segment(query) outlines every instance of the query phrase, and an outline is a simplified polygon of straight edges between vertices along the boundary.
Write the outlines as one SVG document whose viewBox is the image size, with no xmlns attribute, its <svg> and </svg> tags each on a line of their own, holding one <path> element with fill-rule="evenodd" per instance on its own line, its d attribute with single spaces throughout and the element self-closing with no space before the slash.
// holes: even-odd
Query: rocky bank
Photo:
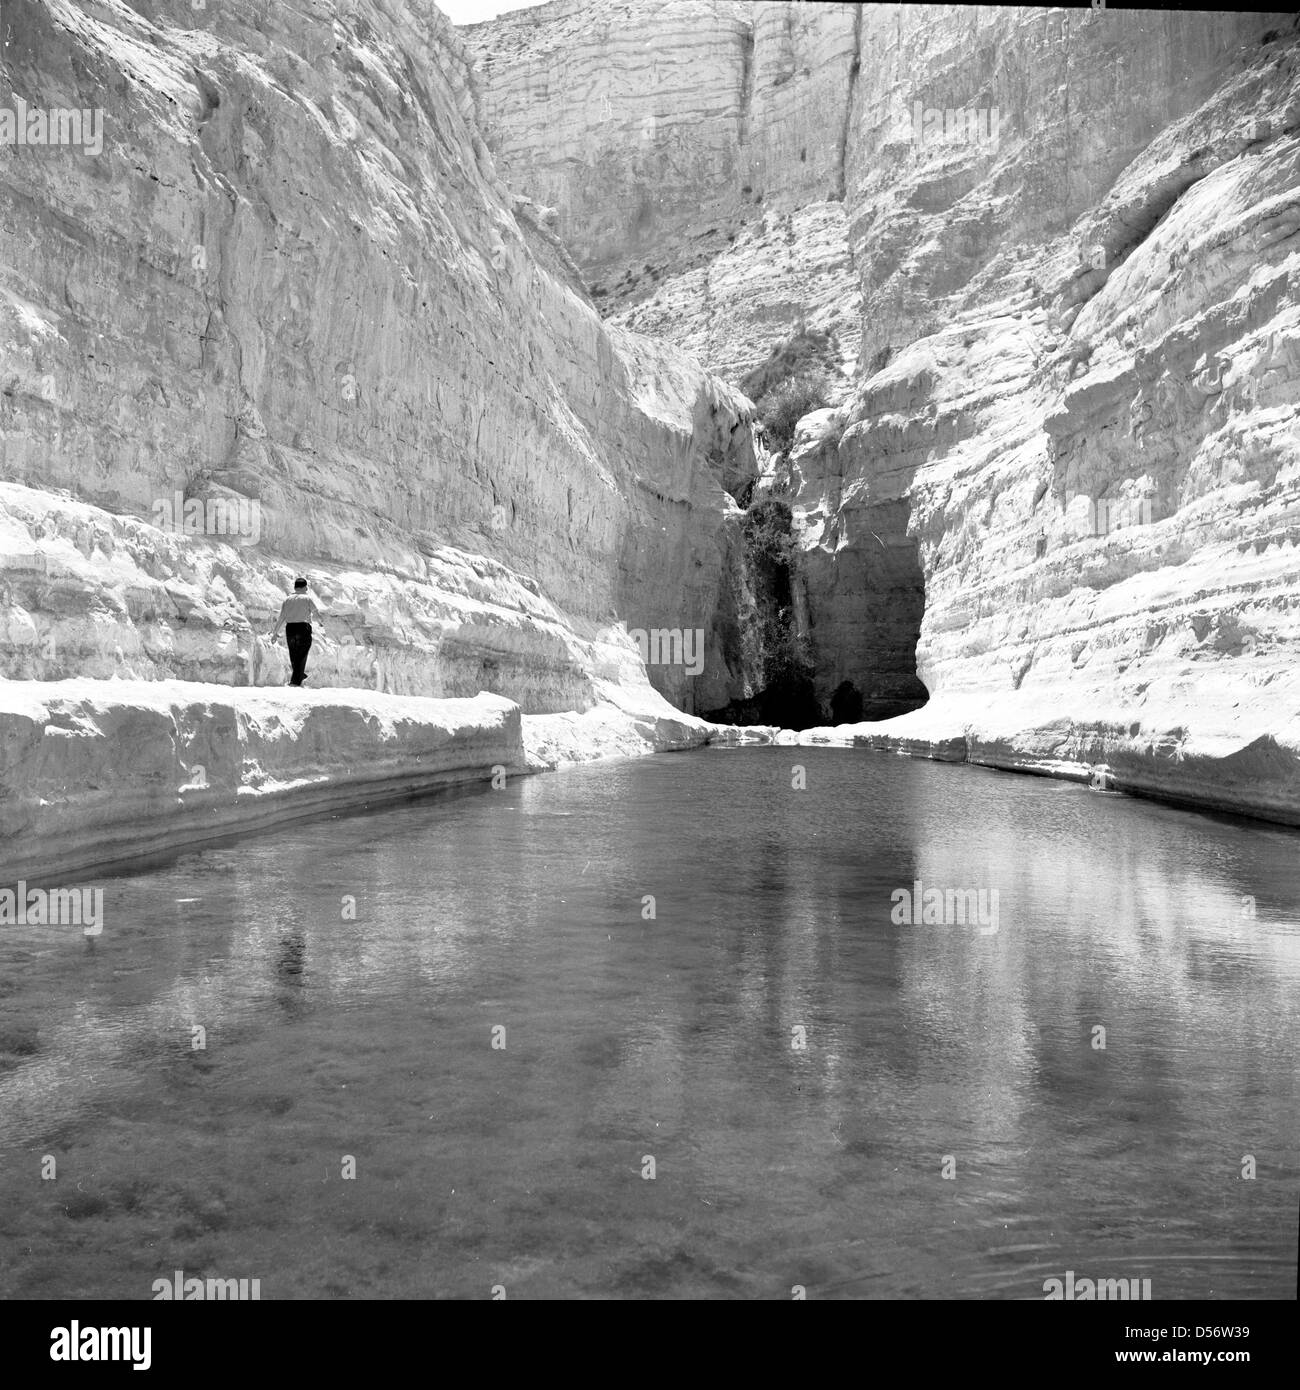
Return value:
<svg viewBox="0 0 1300 1390">
<path fill-rule="evenodd" d="M 441 701 L 350 691 L 293 690 L 293 701 L 277 690 L 172 681 L 76 681 L 0 683 L 0 786 L 0 881 L 37 878 L 341 809 L 360 807 L 479 779 L 497 769 L 499 782 L 524 770 L 526 762 L 519 707 L 497 696 Z"/>
<path fill-rule="evenodd" d="M 522 715 L 518 705 L 497 695 L 441 700 L 348 689 L 294 690 L 175 681 L 0 681 L 0 884 L 78 870 L 331 812 L 350 811 L 488 779 L 495 790 L 512 777 L 578 762 L 696 746 L 712 736 L 728 741 L 736 735 L 672 711 L 647 684 L 639 693 L 610 683 L 600 703 L 581 714 Z"/>
</svg>

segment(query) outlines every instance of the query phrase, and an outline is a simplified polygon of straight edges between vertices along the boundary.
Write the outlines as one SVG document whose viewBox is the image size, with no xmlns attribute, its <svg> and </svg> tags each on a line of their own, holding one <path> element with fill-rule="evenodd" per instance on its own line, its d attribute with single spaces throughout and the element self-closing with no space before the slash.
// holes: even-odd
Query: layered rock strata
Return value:
<svg viewBox="0 0 1300 1390">
<path fill-rule="evenodd" d="M 184 0 L 78 7 L 63 0 L 7 2 L 0 86 L 32 110 L 102 109 L 102 149 L 57 144 L 6 149 L 0 179 L 0 674 L 38 680 L 91 676 L 262 684 L 284 679 L 283 658 L 263 643 L 288 580 L 305 573 L 331 616 L 311 661 L 317 680 L 431 697 L 497 690 L 533 713 L 592 708 L 608 667 L 637 671 L 633 630 L 706 626 L 716 598 L 728 519 L 724 485 L 754 470 L 749 403 L 676 351 L 600 321 L 543 210 L 502 183 L 474 126 L 464 51 L 451 26 L 428 0 L 293 7 L 228 0 L 196 10 Z M 650 671 L 660 690 L 680 700 L 689 676 L 670 664 Z"/>
<path fill-rule="evenodd" d="M 844 178 L 851 97 L 859 78 L 861 14 L 856 4 L 704 3 L 699 0 L 557 0 L 460 30 L 474 61 L 471 88 L 488 145 L 505 179 L 553 209 L 556 227 L 606 314 L 685 347 L 733 382 L 761 362 L 780 339 L 805 321 L 838 334 L 846 368 L 856 362 L 860 298 L 848 242 Z"/>
<path fill-rule="evenodd" d="M 679 662 L 651 667 L 658 693 L 699 709 L 747 696 L 735 502 L 754 476 L 748 402 L 681 357 L 687 343 L 736 380 L 800 324 L 831 330 L 857 385 L 835 411 L 808 417 L 768 480 L 792 505 L 800 554 L 792 611 L 815 656 L 821 706 L 879 713 L 928 691 L 932 704 L 883 737 L 1026 764 L 1094 768 L 1206 799 L 1214 792 L 1205 749 L 1285 788 L 1292 755 L 1297 466 L 1297 60 L 1292 16 L 698 3 L 556 4 L 468 32 L 475 64 L 431 5 L 207 6 L 11 0 L 0 62 L 15 104 L 105 109 L 103 149 L 9 148 L 0 178 L 1 661 L 8 676 L 121 675 L 273 683 L 283 659 L 256 640 L 289 576 L 306 571 L 353 642 L 329 628 L 312 659 L 321 678 L 428 696 L 500 690 L 539 718 L 597 707 L 613 687 L 652 702 L 632 629 L 707 633 L 700 675 Z M 183 502 L 258 506 L 256 536 L 164 534 L 156 510 L 179 491 Z M 630 718 L 653 738 L 679 718 L 663 704 Z M 474 109 L 512 182 L 507 189 L 474 125 Z M 602 326 L 583 277 L 620 313 Z M 564 720 L 545 735 L 554 758 L 570 750 Z M 674 345 L 650 346 L 627 322 L 651 324 Z M 1271 814 L 1291 793 L 1262 791 L 1257 804 Z"/>
<path fill-rule="evenodd" d="M 800 480 L 810 598 L 836 591 L 853 532 L 868 528 L 897 553 L 913 550 L 925 589 L 915 662 L 932 704 L 878 734 L 936 748 L 956 739 L 971 758 L 1004 766 L 1103 766 L 1116 786 L 1288 819 L 1300 808 L 1293 676 L 1299 632 L 1293 617 L 1300 495 L 1300 78 L 1294 40 L 1258 17 L 1105 16 L 1070 26 L 1075 74 L 1111 93 L 1100 137 L 1052 85 L 1056 30 L 1044 22 L 1028 28 L 1046 66 L 1019 100 L 979 63 L 980 44 L 951 69 L 960 92 L 987 90 L 1008 116 L 996 149 L 913 150 L 882 113 L 858 185 L 871 200 L 857 224 L 873 279 L 864 322 L 863 359 L 882 365 L 860 385 L 831 465 L 810 464 Z M 899 53 L 925 70 L 925 35 Z M 1243 45 L 1243 24 L 1265 31 Z"/>
<path fill-rule="evenodd" d="M 714 57 L 692 57 L 691 7 L 643 0 L 622 23 L 564 2 L 473 32 L 476 97 L 492 147 L 559 208 L 558 226 L 584 270 L 603 286 L 617 272 L 616 319 L 655 324 L 734 377 L 794 324 L 831 321 L 798 272 L 803 227 L 812 264 L 851 266 L 857 384 L 839 409 L 808 417 L 764 486 L 791 501 L 801 545 L 802 631 L 816 650 L 818 695 L 828 717 L 838 692 L 869 715 L 930 694 L 928 708 L 870 733 L 884 745 L 1119 780 L 1117 784 L 1286 817 L 1294 805 L 1295 560 L 1300 539 L 1300 298 L 1297 293 L 1300 91 L 1293 15 L 756 5 L 747 14 L 713 5 Z M 649 113 L 651 130 L 693 129 L 696 152 L 655 172 L 665 199 L 643 215 L 636 199 L 655 195 L 637 125 Z M 549 32 L 567 32 L 566 81 L 518 99 Z M 630 58 L 636 38 L 712 80 L 657 86 Z M 826 145 L 802 141 L 808 122 L 841 133 L 835 201 L 808 180 Z M 787 219 L 793 230 L 788 279 L 771 278 L 761 240 Z M 638 219 L 664 233 L 649 287 L 628 273 L 644 250 Z M 607 73 L 613 116 L 598 121 L 578 76 Z M 786 102 L 794 150 L 753 137 Z M 743 312 L 715 292 L 724 282 L 754 291 Z M 540 117 L 565 136 L 550 158 L 536 134 Z M 598 153 L 579 187 L 585 141 Z M 775 326 L 767 338 L 754 329 L 766 307 Z M 589 204 L 615 210 L 588 226 Z M 726 149 L 725 168 L 702 155 Z"/>
<path fill-rule="evenodd" d="M 289 700 L 281 692 L 184 682 L 0 682 L 0 881 L 6 884 L 108 863 L 340 809 L 358 808 L 466 782 L 521 773 L 527 766 L 519 708 L 510 701 L 486 694 L 469 700 L 439 701 L 352 691 L 294 690 Z"/>
</svg>

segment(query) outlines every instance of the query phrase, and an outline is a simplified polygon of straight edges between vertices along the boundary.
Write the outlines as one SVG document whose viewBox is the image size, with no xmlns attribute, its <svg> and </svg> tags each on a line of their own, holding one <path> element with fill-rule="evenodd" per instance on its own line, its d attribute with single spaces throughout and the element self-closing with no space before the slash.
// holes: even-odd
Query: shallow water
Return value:
<svg viewBox="0 0 1300 1390">
<path fill-rule="evenodd" d="M 718 749 L 589 767 L 228 842 L 105 879 L 104 932 L 88 939 L 75 927 L 0 927 L 0 1297 L 150 1297 L 153 1280 L 188 1275 L 261 1279 L 261 1297 L 521 1297 L 791 1297 L 1039 1298 L 1049 1277 L 1150 1278 L 1152 1297 L 1293 1297 L 1300 990 L 1300 835 L 1037 780 L 850 749 Z M 891 922 L 891 892 L 923 885 L 999 890 L 998 930 Z M 807 768 L 807 790 L 791 788 L 794 764 Z"/>
</svg>

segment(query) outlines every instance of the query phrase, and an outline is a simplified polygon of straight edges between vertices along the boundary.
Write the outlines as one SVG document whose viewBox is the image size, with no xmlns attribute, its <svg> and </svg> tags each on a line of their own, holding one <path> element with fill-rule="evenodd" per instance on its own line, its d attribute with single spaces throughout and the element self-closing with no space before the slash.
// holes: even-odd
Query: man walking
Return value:
<svg viewBox="0 0 1300 1390">
<path fill-rule="evenodd" d="M 306 578 L 298 577 L 294 584 L 294 594 L 283 601 L 276 627 L 271 635 L 271 642 L 277 641 L 281 628 L 284 628 L 292 669 L 289 685 L 300 687 L 306 679 L 306 664 L 313 637 L 313 621 L 320 623 L 323 616 L 307 593 L 308 584 Z"/>
</svg>

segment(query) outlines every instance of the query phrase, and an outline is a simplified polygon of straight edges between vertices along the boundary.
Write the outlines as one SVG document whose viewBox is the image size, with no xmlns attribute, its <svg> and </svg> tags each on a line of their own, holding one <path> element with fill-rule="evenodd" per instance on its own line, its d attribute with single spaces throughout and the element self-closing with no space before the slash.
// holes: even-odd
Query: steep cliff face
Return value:
<svg viewBox="0 0 1300 1390">
<path fill-rule="evenodd" d="M 3 149 L 0 183 L 0 674 L 33 680 L 85 675 L 264 683 L 284 679 L 284 657 L 260 639 L 293 572 L 307 573 L 335 617 L 312 659 L 320 681 L 428 695 L 505 693 L 530 711 L 587 709 L 610 681 L 645 687 L 645 669 L 625 629 L 704 625 L 715 605 L 732 506 L 722 487 L 754 471 L 749 403 L 678 352 L 601 322 L 544 210 L 503 184 L 475 128 L 465 55 L 455 32 L 429 0 L 379 0 L 301 7 L 230 0 L 196 9 L 186 0 L 108 1 L 85 10 L 63 0 L 6 0 L 0 87 L 10 111 L 102 110 L 102 146 L 29 142 Z M 660 689 L 680 698 L 687 676 L 671 665 L 651 672 Z M 202 503 L 202 535 L 185 533 Z"/>
<path fill-rule="evenodd" d="M 850 368 L 856 356 L 860 311 L 843 201 L 847 122 L 859 67 L 859 6 L 851 4 L 705 3 L 701 0 L 558 0 L 461 30 L 474 61 L 472 88 L 484 133 L 505 178 L 555 210 L 557 230 L 574 255 L 603 311 L 630 326 L 679 344 L 733 381 L 763 361 L 773 346 L 802 321 L 841 334 Z"/>
<path fill-rule="evenodd" d="M 682 659 L 651 667 L 657 689 L 695 709 L 745 708 L 773 651 L 809 653 L 822 718 L 884 716 L 933 696 L 898 736 L 921 747 L 997 726 L 996 742 L 1033 729 L 1034 757 L 1177 762 L 1264 739 L 1292 748 L 1297 469 L 1297 58 L 1292 16 L 567 0 L 455 34 L 430 4 L 377 0 L 297 14 L 284 6 L 9 1 L 2 61 L 11 108 L 104 108 L 103 147 L 7 146 L 0 172 L 0 669 L 11 676 L 130 675 L 241 683 L 281 680 L 284 658 L 253 637 L 293 571 L 306 570 L 343 626 L 313 657 L 322 680 L 439 696 L 498 690 L 534 711 L 576 710 L 647 685 L 629 629 L 706 633 L 698 678 Z M 684 347 L 736 384 L 798 331 L 822 335 L 836 372 L 827 409 L 808 414 L 755 488 L 749 401 L 693 365 Z M 796 552 L 790 583 L 762 583 L 740 504 L 788 501 Z M 252 531 L 194 537 L 160 530 L 158 506 L 180 499 L 258 508 Z M 769 643 L 752 630 L 768 609 L 792 626 Z"/>
<path fill-rule="evenodd" d="M 1073 720 L 1060 742 L 1106 762 L 1118 729 L 1148 750 L 1175 750 L 1191 728 L 1228 739 L 1264 734 L 1288 712 L 1296 636 L 1292 602 L 1300 359 L 1297 337 L 1298 95 L 1294 21 L 1252 15 L 969 12 L 947 33 L 869 13 L 862 33 L 877 85 L 859 88 L 849 160 L 852 241 L 864 282 L 863 362 L 881 368 L 861 380 L 833 465 L 804 473 L 810 595 L 840 594 L 841 559 L 871 549 L 870 528 L 897 555 L 915 552 L 925 585 L 916 670 L 950 721 L 1018 710 L 1021 727 Z M 904 112 L 914 94 L 926 107 L 999 109 L 999 139 L 918 147 Z"/>
<path fill-rule="evenodd" d="M 714 5 L 700 23 L 721 28 L 711 59 L 690 58 L 695 7 L 641 0 L 616 27 L 565 2 L 469 32 L 476 59 L 473 88 L 488 134 L 526 189 L 559 204 L 559 230 L 619 321 L 648 325 L 736 380 L 798 324 L 852 333 L 853 390 L 837 411 L 809 415 L 769 482 L 792 501 L 803 552 L 799 567 L 821 705 L 885 716 L 930 691 L 929 711 L 908 717 L 934 739 L 994 715 L 1003 731 L 1065 720 L 1071 757 L 1121 755 L 1116 729 L 1147 755 L 1177 757 L 1194 730 L 1227 741 L 1273 730 L 1293 703 L 1297 413 L 1297 49 L 1292 15 L 755 4 L 748 16 Z M 558 73 L 608 74 L 610 116 L 558 79 L 528 102 L 506 94 L 507 78 L 552 28 L 567 34 Z M 727 150 L 726 162 L 646 166 L 639 122 L 651 133 L 689 128 L 696 146 Z M 655 85 L 624 53 L 636 48 L 692 63 L 696 81 Z M 647 254 L 631 209 L 662 186 L 662 254 Z M 542 129 L 565 128 L 571 147 L 548 156 Z M 589 235 L 589 206 L 622 210 Z M 658 271 L 651 287 L 626 269 L 640 260 Z M 618 171 L 608 205 L 603 170 Z"/>
</svg>

